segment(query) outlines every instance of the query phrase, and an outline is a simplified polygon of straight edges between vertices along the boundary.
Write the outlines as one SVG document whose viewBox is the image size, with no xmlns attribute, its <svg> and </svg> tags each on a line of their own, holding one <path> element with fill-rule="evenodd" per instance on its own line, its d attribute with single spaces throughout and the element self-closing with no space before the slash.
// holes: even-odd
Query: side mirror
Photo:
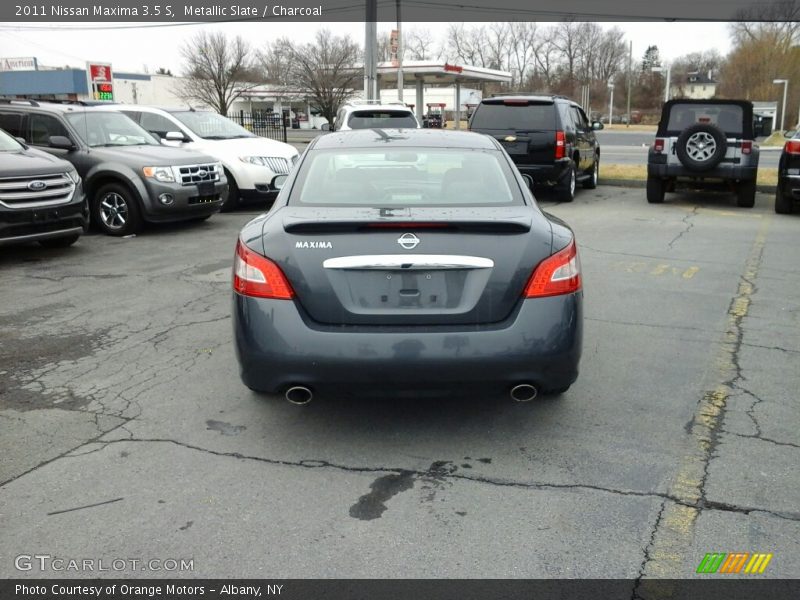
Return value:
<svg viewBox="0 0 800 600">
<path fill-rule="evenodd" d="M 49 147 L 58 149 L 69 150 L 73 150 L 75 147 L 74 143 L 66 136 L 49 136 Z"/>
<path fill-rule="evenodd" d="M 523 179 L 525 180 L 529 190 L 533 191 L 534 187 L 534 181 L 532 177 L 530 175 L 526 174 L 522 174 Z"/>
<path fill-rule="evenodd" d="M 18 142 L 24 146 L 27 146 L 27 143 L 25 139 L 21 137 L 15 137 L 14 139 Z"/>
<path fill-rule="evenodd" d="M 593 130 L 600 130 L 604 129 L 604 125 L 602 122 L 598 121 L 593 121 L 595 122 L 592 122 L 591 126 Z"/>
<path fill-rule="evenodd" d="M 783 134 L 784 138 L 788 139 L 792 138 L 797 134 L 797 130 L 785 130 Z"/>
<path fill-rule="evenodd" d="M 274 189 L 280 191 L 283 187 L 285 183 L 288 178 L 288 174 L 279 174 L 275 176 L 271 181 L 270 186 Z"/>
<path fill-rule="evenodd" d="M 165 139 L 169 141 L 174 141 L 183 142 L 187 141 L 183 133 L 176 131 L 170 131 L 165 134 Z"/>
<path fill-rule="evenodd" d="M 324 131 L 330 131 L 330 124 L 328 123 L 323 123 L 320 127 L 321 130 Z"/>
</svg>

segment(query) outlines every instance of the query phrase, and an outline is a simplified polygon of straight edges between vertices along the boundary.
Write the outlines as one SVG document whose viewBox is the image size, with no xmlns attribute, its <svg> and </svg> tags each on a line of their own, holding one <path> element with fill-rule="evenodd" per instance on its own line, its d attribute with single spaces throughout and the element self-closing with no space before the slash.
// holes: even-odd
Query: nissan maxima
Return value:
<svg viewBox="0 0 800 600">
<path fill-rule="evenodd" d="M 243 382 L 254 391 L 284 394 L 288 400 L 301 404 L 310 401 L 314 392 L 360 390 L 378 395 L 432 393 L 485 389 L 506 393 L 519 402 L 566 391 L 577 378 L 582 344 L 582 276 L 574 234 L 565 223 L 539 209 L 525 179 L 496 140 L 480 134 L 437 130 L 374 129 L 327 134 L 312 141 L 293 171 L 272 181 L 281 190 L 272 209 L 244 226 L 236 245 L 233 272 L 233 317 L 235 346 Z"/>
</svg>

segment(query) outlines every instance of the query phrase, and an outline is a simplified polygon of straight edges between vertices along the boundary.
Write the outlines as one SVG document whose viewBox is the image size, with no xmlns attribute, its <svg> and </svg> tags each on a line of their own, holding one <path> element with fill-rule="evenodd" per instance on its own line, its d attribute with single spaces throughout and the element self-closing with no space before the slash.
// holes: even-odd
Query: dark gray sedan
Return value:
<svg viewBox="0 0 800 600">
<path fill-rule="evenodd" d="M 471 390 L 504 390 L 518 401 L 532 400 L 539 393 L 563 393 L 577 378 L 582 342 L 582 284 L 577 247 L 570 227 L 539 209 L 525 181 L 495 139 L 474 133 L 433 130 L 374 129 L 336 133 L 315 138 L 291 174 L 274 178 L 281 191 L 271 211 L 246 224 L 239 237 L 235 253 L 233 318 L 236 350 L 244 383 L 254 391 L 283 392 L 289 401 L 307 403 L 315 391 L 364 390 L 380 395 Z"/>
</svg>

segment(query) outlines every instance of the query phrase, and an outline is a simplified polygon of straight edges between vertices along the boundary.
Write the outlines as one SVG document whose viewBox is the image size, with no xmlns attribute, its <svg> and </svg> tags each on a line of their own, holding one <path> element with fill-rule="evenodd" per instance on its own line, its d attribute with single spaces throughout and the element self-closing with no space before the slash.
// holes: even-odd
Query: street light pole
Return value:
<svg viewBox="0 0 800 600">
<path fill-rule="evenodd" d="M 609 125 L 613 124 L 613 102 L 614 86 L 612 82 L 608 82 L 608 89 L 610 90 L 609 109 Z"/>
<path fill-rule="evenodd" d="M 773 82 L 775 84 L 784 84 L 783 101 L 781 111 L 781 131 L 785 131 L 785 117 L 787 97 L 788 83 L 788 79 L 774 79 Z"/>
<path fill-rule="evenodd" d="M 403 71 L 403 47 L 402 32 L 401 9 L 401 0 L 396 0 L 397 35 L 397 58 L 398 62 L 397 83 L 398 99 L 400 102 L 404 102 L 403 93 L 404 82 Z"/>
</svg>

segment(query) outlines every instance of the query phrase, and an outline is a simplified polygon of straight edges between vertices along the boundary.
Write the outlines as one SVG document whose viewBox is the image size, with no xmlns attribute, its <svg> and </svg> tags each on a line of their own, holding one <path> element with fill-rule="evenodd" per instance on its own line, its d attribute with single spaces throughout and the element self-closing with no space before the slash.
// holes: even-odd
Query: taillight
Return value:
<svg viewBox="0 0 800 600">
<path fill-rule="evenodd" d="M 744 155 L 750 155 L 752 152 L 752 141 L 742 141 L 741 146 L 741 153 Z"/>
<path fill-rule="evenodd" d="M 791 140 L 786 142 L 784 150 L 789 154 L 800 154 L 800 140 Z"/>
<path fill-rule="evenodd" d="M 577 251 L 577 247 L 574 240 L 563 249 L 542 261 L 535 269 L 526 286 L 524 293 L 524 298 L 534 298 L 560 295 L 578 292 L 582 286 L 579 257 Z"/>
<path fill-rule="evenodd" d="M 555 158 L 560 159 L 564 158 L 566 154 L 566 140 L 564 131 L 556 131 L 555 150 Z"/>
<path fill-rule="evenodd" d="M 654 144 L 653 148 L 654 152 L 658 153 L 662 153 L 664 151 L 665 145 L 665 140 L 662 138 L 656 138 Z"/>
<path fill-rule="evenodd" d="M 277 299 L 290 299 L 294 297 L 294 293 L 288 281 L 279 267 L 272 261 L 254 252 L 239 240 L 236 247 L 233 272 L 233 288 L 237 293 L 247 296 Z"/>
</svg>

